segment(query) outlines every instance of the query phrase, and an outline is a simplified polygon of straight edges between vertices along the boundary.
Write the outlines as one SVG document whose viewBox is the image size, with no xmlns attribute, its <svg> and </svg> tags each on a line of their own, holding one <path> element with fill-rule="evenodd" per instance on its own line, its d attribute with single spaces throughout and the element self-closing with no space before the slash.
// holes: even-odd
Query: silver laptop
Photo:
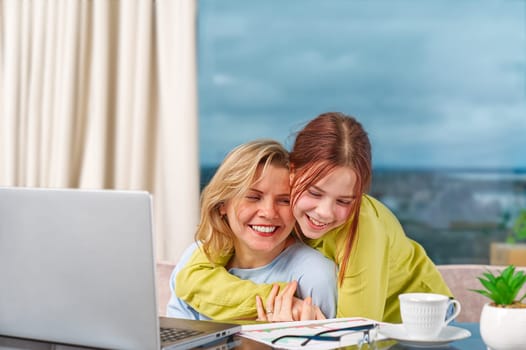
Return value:
<svg viewBox="0 0 526 350">
<path fill-rule="evenodd" d="M 130 191 L 19 188 L 0 188 L 0 282 L 0 335 L 100 348 L 123 349 L 187 349 L 232 335 L 240 330 L 240 325 L 166 318 L 159 319 L 157 314 L 155 264 L 153 241 L 151 196 L 146 192 Z M 161 341 L 161 329 L 188 329 L 196 333 L 185 338 Z"/>
</svg>

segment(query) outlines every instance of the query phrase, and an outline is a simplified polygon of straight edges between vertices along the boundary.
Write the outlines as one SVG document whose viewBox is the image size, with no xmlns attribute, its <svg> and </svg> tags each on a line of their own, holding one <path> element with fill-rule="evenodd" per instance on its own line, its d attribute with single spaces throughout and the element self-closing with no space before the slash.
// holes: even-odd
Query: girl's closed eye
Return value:
<svg viewBox="0 0 526 350">
<path fill-rule="evenodd" d="M 339 204 L 343 206 L 347 206 L 351 204 L 352 202 L 352 200 L 344 199 L 346 200 L 342 199 L 338 199 L 337 202 Z"/>
<path fill-rule="evenodd" d="M 308 192 L 309 195 L 313 197 L 317 198 L 321 197 L 321 193 L 315 190 L 311 189 L 309 189 Z"/>
</svg>

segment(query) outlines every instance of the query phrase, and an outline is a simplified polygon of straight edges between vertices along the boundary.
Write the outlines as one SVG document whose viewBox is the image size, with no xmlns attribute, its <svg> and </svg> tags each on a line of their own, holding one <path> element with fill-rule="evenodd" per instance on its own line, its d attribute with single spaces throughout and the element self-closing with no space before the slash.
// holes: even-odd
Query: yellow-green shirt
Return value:
<svg viewBox="0 0 526 350">
<path fill-rule="evenodd" d="M 357 235 L 349 259 L 343 282 L 338 289 L 337 317 L 363 317 L 386 322 L 401 322 L 398 295 L 409 292 L 431 292 L 453 296 L 437 269 L 420 245 L 406 236 L 398 220 L 388 208 L 372 197 L 364 195 L 361 205 Z M 270 292 L 272 285 L 257 285 L 250 281 L 241 280 L 231 275 L 221 266 L 214 266 L 201 251 L 197 250 L 186 266 L 177 276 L 176 295 L 200 312 L 214 319 L 221 320 L 247 319 L 256 317 L 255 295 L 259 295 L 265 298 Z M 330 231 L 320 239 L 307 241 L 307 243 L 341 266 L 344 243 L 347 237 L 349 222 Z"/>
</svg>

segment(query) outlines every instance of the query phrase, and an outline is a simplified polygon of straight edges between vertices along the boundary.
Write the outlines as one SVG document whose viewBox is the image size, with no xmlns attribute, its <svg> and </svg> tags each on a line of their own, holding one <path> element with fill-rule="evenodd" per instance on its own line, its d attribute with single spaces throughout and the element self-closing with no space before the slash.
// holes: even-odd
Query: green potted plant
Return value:
<svg viewBox="0 0 526 350">
<path fill-rule="evenodd" d="M 490 261 L 492 265 L 513 265 L 520 266 L 518 265 L 526 266 L 526 208 L 519 211 L 508 229 L 508 234 L 505 243 L 499 242 L 495 242 L 491 243 L 490 254 Z M 507 227 L 511 219 L 511 214 L 508 213 L 504 215 L 502 226 Z"/>
<path fill-rule="evenodd" d="M 526 304 L 523 302 L 526 297 L 526 292 L 522 289 L 526 284 L 526 275 L 524 271 L 516 271 L 515 266 L 509 265 L 502 271 L 495 275 L 488 271 L 478 278 L 484 289 L 472 290 L 487 297 L 490 301 L 483 306 L 480 319 L 480 332 L 483 340 L 489 349 L 498 350 L 517 350 L 525 348 L 526 340 Z M 520 295 L 521 292 L 525 294 Z"/>
<path fill-rule="evenodd" d="M 516 244 L 514 243 L 526 241 L 526 209 L 522 209 L 518 214 L 509 232 L 506 242 L 512 244 Z"/>
</svg>

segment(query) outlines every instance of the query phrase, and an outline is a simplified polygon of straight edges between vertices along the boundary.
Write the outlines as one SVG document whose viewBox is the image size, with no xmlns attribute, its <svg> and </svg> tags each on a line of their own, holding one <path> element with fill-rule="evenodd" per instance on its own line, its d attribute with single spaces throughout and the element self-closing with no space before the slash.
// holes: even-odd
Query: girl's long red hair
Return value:
<svg viewBox="0 0 526 350">
<path fill-rule="evenodd" d="M 290 156 L 291 169 L 294 174 L 293 181 L 291 185 L 291 205 L 294 206 L 300 196 L 310 187 L 326 176 L 337 167 L 348 167 L 355 172 L 357 179 L 353 190 L 356 197 L 351 206 L 350 217 L 352 219 L 345 243 L 338 279 L 341 285 L 346 270 L 357 231 L 359 219 L 359 213 L 363 194 L 369 190 L 372 176 L 372 161 L 370 141 L 367 134 L 361 125 L 354 117 L 337 112 L 328 112 L 320 115 L 307 123 L 305 127 L 297 133 L 295 141 Z M 298 224 L 297 229 L 301 232 Z"/>
</svg>

